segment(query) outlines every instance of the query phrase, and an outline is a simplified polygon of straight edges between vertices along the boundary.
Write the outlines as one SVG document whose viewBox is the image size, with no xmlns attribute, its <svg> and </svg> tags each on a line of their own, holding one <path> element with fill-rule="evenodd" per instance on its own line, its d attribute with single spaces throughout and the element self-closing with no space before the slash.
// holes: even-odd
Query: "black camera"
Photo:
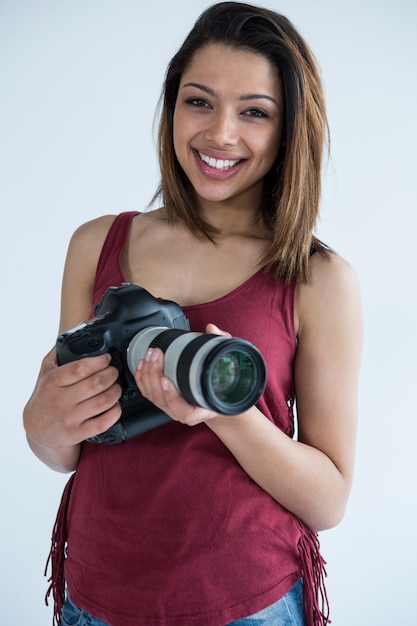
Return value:
<svg viewBox="0 0 417 626">
<path fill-rule="evenodd" d="M 170 417 L 142 396 L 134 380 L 134 374 L 139 360 L 144 358 L 148 348 L 160 348 L 164 353 L 164 375 L 172 380 L 183 397 L 190 403 L 227 415 L 236 415 L 246 410 L 258 401 L 266 386 L 266 366 L 258 349 L 249 342 L 238 338 L 229 338 L 213 334 L 191 332 L 188 321 L 179 305 L 174 302 L 154 297 L 145 289 L 126 282 L 121 287 L 109 287 L 94 310 L 94 318 L 58 336 L 56 344 L 57 358 L 60 365 L 82 358 L 109 353 L 112 358 L 111 362 L 119 371 L 118 382 L 122 389 L 121 403 L 122 415 L 118 422 L 107 431 L 87 440 L 96 443 L 117 444 L 170 421 Z"/>
</svg>

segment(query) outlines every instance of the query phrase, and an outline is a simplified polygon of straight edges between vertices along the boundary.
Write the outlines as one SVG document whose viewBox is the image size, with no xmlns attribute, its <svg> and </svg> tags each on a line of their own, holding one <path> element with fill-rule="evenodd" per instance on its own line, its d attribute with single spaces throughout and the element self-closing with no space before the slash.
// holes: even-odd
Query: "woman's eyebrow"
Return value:
<svg viewBox="0 0 417 626">
<path fill-rule="evenodd" d="M 216 95 L 214 91 L 210 88 L 205 85 L 193 82 L 190 82 L 183 85 L 183 88 L 188 87 L 195 87 L 213 96 L 215 96 Z"/>
<path fill-rule="evenodd" d="M 238 99 L 241 101 L 251 100 L 256 99 L 266 99 L 271 101 L 278 106 L 276 99 L 266 94 L 261 94 L 256 93 L 252 94 L 243 95 Z"/>
<path fill-rule="evenodd" d="M 259 99 L 265 99 L 269 100 L 278 106 L 276 99 L 271 96 L 264 94 L 255 93 L 253 94 L 246 94 L 239 97 L 239 101 L 245 101 Z M 209 94 L 210 95 L 216 97 L 216 92 L 209 87 L 203 84 L 192 82 L 190 82 L 183 85 L 183 88 L 188 87 L 194 87 L 199 89 Z"/>
</svg>

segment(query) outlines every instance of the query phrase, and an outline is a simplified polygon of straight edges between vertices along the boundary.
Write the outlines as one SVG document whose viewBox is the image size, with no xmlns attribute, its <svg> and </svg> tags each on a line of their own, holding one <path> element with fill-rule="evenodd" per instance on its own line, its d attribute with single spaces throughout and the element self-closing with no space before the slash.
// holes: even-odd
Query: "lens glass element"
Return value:
<svg viewBox="0 0 417 626">
<path fill-rule="evenodd" d="M 220 402 L 232 405 L 246 400 L 253 390 L 257 385 L 258 377 L 254 362 L 249 353 L 244 350 L 231 349 L 231 350 L 220 355 L 218 359 L 212 364 L 210 380 L 210 385 L 212 393 Z"/>
</svg>

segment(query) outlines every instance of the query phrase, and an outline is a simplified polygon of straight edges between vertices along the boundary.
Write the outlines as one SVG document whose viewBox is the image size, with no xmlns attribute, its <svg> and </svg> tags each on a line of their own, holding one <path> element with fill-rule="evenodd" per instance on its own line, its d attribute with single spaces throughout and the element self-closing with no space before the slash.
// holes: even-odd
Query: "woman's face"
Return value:
<svg viewBox="0 0 417 626">
<path fill-rule="evenodd" d="M 180 164 L 194 188 L 202 204 L 206 201 L 213 202 L 237 201 L 240 205 L 258 209 L 262 192 L 264 178 L 273 165 L 281 144 L 283 121 L 283 100 L 280 80 L 274 67 L 266 57 L 246 50 L 237 49 L 221 44 L 210 44 L 197 51 L 181 79 L 174 114 L 174 148 Z"/>
</svg>

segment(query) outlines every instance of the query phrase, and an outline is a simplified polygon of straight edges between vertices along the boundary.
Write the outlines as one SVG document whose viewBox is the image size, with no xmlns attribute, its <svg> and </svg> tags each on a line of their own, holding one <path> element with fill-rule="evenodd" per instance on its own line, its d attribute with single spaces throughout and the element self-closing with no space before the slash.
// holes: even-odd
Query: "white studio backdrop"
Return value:
<svg viewBox="0 0 417 626">
<path fill-rule="evenodd" d="M 22 409 L 33 388 L 42 356 L 54 345 L 58 324 L 61 275 L 69 237 L 79 224 L 103 214 L 145 208 L 158 182 L 153 121 L 166 66 L 199 13 L 210 4 L 204 0 L 144 3 L 139 0 L 0 0 L 0 201 L 2 289 L 1 304 L 1 367 L 3 440 L 0 473 L 1 486 L 0 571 L 1 624 L 41 626 L 51 623 L 52 613 L 42 602 L 47 585 L 43 572 L 56 510 L 67 477 L 48 470 L 27 449 L 21 419 Z M 415 602 L 416 526 L 416 359 L 416 249 L 417 41 L 417 6 L 413 0 L 349 0 L 268 0 L 262 4 L 288 15 L 310 44 L 322 67 L 332 135 L 331 157 L 324 176 L 323 211 L 317 234 L 353 263 L 362 285 L 366 338 L 361 380 L 360 421 L 355 481 L 348 510 L 341 526 L 321 534 L 322 551 L 326 559 L 332 620 L 335 626 L 416 626 Z"/>
</svg>

